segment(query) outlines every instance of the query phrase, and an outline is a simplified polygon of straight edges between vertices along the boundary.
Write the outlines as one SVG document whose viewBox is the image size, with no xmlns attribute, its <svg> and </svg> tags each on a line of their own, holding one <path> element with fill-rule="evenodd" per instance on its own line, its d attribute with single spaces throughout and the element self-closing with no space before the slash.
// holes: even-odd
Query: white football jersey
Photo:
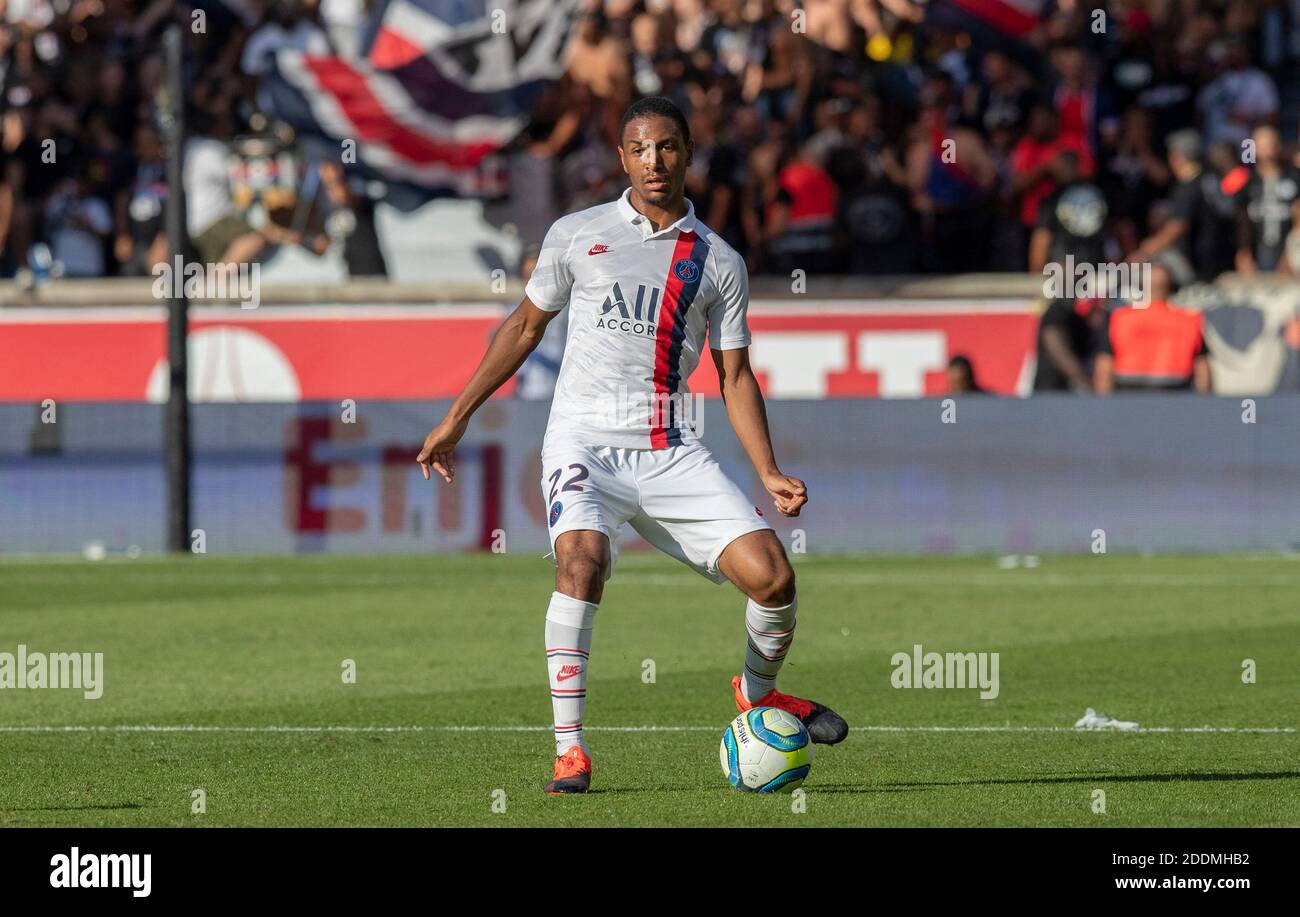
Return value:
<svg viewBox="0 0 1300 917">
<path fill-rule="evenodd" d="M 629 203 L 630 188 L 619 199 L 562 217 L 550 227 L 525 293 L 538 308 L 554 312 L 569 306 L 568 334 L 546 434 L 547 443 L 562 435 L 590 445 L 656 450 L 697 441 L 698 409 L 690 396 L 687 380 L 699 362 L 705 344 L 722 351 L 750 345 L 747 322 L 748 282 L 744 261 L 727 243 L 697 219 L 689 199 L 685 216 L 659 231 Z"/>
</svg>

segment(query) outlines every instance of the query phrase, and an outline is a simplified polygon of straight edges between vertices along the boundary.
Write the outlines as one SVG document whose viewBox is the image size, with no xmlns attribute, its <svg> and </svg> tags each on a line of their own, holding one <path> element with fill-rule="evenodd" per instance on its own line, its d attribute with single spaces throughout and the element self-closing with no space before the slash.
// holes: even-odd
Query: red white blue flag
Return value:
<svg viewBox="0 0 1300 917">
<path fill-rule="evenodd" d="M 485 193 L 489 156 L 513 139 L 526 124 L 538 93 L 560 75 L 577 0 L 493 0 L 490 9 L 487 0 L 388 0 L 375 6 L 359 61 L 338 55 L 311 55 L 295 49 L 281 49 L 262 87 L 272 113 L 303 133 L 354 142 L 358 161 L 388 179 L 444 193 L 475 196 Z"/>
</svg>

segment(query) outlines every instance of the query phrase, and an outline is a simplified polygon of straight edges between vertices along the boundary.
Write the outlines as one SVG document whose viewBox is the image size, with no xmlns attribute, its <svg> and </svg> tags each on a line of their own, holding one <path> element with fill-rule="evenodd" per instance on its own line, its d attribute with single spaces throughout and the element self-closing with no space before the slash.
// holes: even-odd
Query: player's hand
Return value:
<svg viewBox="0 0 1300 917">
<path fill-rule="evenodd" d="M 776 472 L 763 477 L 764 488 L 773 496 L 776 508 L 782 514 L 789 517 L 797 517 L 808 499 L 806 486 L 802 480 Z"/>
<path fill-rule="evenodd" d="M 454 447 L 464 435 L 468 426 L 468 419 L 455 424 L 449 418 L 444 420 L 429 433 L 416 460 L 421 467 L 425 479 L 429 481 L 431 469 L 441 475 L 447 484 L 454 482 L 455 468 L 453 452 Z"/>
</svg>

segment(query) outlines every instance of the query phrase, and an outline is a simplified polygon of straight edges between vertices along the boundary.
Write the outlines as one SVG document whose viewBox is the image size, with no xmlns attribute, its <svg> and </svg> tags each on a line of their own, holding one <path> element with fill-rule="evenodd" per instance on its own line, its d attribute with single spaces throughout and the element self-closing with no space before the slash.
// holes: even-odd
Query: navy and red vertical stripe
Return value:
<svg viewBox="0 0 1300 917">
<path fill-rule="evenodd" d="M 651 409 L 651 448 L 660 449 L 681 444 L 681 432 L 675 422 L 671 397 L 676 394 L 681 382 L 680 362 L 682 346 L 686 335 L 688 313 L 695 300 L 703 278 L 708 249 L 707 243 L 693 231 L 679 233 L 670 263 L 665 286 L 664 300 L 656 333 L 654 373 L 653 377 L 654 399 Z M 688 268 L 678 269 L 685 262 L 695 265 L 693 271 Z"/>
</svg>

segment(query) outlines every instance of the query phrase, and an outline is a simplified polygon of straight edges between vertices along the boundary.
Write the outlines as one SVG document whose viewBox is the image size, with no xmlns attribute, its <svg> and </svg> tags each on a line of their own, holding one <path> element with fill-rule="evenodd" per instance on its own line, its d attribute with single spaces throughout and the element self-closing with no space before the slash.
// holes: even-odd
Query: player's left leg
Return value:
<svg viewBox="0 0 1300 917">
<path fill-rule="evenodd" d="M 812 741 L 830 745 L 843 740 L 849 730 L 843 719 L 823 705 L 775 691 L 774 682 L 793 636 L 797 603 L 794 574 L 778 537 L 754 505 L 725 473 L 702 443 L 639 453 L 637 475 L 640 511 L 629 520 L 632 527 L 656 548 L 680 560 L 718 584 L 730 580 L 747 595 L 746 624 L 748 635 L 745 674 L 732 680 L 738 710 L 744 711 L 753 706 L 775 706 L 795 714 L 807 725 Z M 747 679 L 750 694 L 741 688 Z"/>
<path fill-rule="evenodd" d="M 748 703 L 756 703 L 775 688 L 777 675 L 793 640 L 796 623 L 797 603 L 794 574 L 779 540 L 771 530 L 748 533 L 732 542 L 718 559 L 718 568 L 748 599 L 745 615 L 747 638 L 746 657 L 739 690 Z"/>
<path fill-rule="evenodd" d="M 748 532 L 730 542 L 716 560 L 717 569 L 748 597 L 745 616 L 747 643 L 743 674 L 732 679 L 737 709 L 743 711 L 755 706 L 773 706 L 792 712 L 805 724 L 813 741 L 822 744 L 835 744 L 847 737 L 848 727 L 843 718 L 822 704 L 776 691 L 776 679 L 794 638 L 798 603 L 794 573 L 779 539 L 771 529 Z"/>
</svg>

